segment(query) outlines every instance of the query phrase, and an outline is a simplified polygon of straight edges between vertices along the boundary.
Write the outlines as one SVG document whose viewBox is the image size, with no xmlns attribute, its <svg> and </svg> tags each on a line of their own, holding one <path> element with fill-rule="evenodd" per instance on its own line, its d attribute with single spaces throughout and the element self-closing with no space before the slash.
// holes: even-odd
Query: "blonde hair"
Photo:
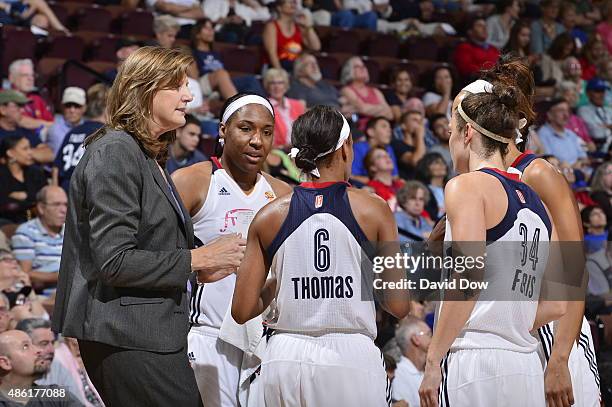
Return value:
<svg viewBox="0 0 612 407">
<path fill-rule="evenodd" d="M 268 89 L 267 88 L 269 83 L 270 82 L 275 78 L 279 78 L 283 80 L 288 87 L 289 85 L 289 78 L 288 74 L 285 70 L 276 68 L 269 68 L 265 73 L 263 78 L 263 82 L 264 88 Z"/>
<path fill-rule="evenodd" d="M 129 56 L 119 69 L 117 76 L 110 90 L 107 101 L 108 128 L 125 131 L 135 138 L 149 156 L 156 159 L 159 163 L 164 163 L 167 156 L 168 145 L 175 140 L 175 130 L 169 131 L 156 138 L 149 134 L 148 124 L 152 116 L 152 110 L 153 98 L 159 90 L 166 89 L 178 88 L 185 79 L 188 67 L 193 61 L 192 56 L 179 49 L 169 49 L 147 46 L 139 49 Z M 91 136 L 86 145 L 103 136 L 106 131 L 101 131 Z"/>
<path fill-rule="evenodd" d="M 178 32 L 180 29 L 180 25 L 175 18 L 169 15 L 162 15 L 154 18 L 153 29 L 154 33 L 158 34 L 169 31 L 174 31 Z"/>
<path fill-rule="evenodd" d="M 87 98 L 88 102 L 87 109 L 87 113 L 90 118 L 97 118 L 103 114 L 106 106 L 106 102 L 110 88 L 106 85 L 101 83 L 97 83 L 88 88 L 87 93 Z"/>
</svg>

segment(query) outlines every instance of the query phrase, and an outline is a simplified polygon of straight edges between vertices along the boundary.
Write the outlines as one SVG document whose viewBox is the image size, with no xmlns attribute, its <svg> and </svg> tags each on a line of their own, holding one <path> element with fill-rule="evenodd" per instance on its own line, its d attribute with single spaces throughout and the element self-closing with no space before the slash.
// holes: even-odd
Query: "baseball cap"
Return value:
<svg viewBox="0 0 612 407">
<path fill-rule="evenodd" d="M 6 104 L 12 102 L 20 105 L 24 105 L 30 102 L 28 98 L 24 94 L 20 92 L 15 90 L 11 89 L 0 91 L 0 105 Z"/>
<path fill-rule="evenodd" d="M 69 87 L 64 90 L 61 103 L 64 105 L 69 103 L 73 103 L 82 106 L 86 105 L 86 95 L 85 91 L 81 88 L 77 87 Z"/>
<path fill-rule="evenodd" d="M 602 79 L 596 77 L 588 81 L 586 89 L 588 91 L 604 91 L 609 89 L 609 88 L 608 84 Z"/>
</svg>

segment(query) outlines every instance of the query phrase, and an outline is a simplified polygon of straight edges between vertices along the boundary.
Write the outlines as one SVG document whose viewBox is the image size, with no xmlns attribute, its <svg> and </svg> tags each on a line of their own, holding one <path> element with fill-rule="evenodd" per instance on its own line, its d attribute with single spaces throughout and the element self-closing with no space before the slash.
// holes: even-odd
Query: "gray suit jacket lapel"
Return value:
<svg viewBox="0 0 612 407">
<path fill-rule="evenodd" d="M 169 183 L 168 185 L 163 177 L 159 169 L 155 160 L 147 157 L 147 162 L 156 182 L 170 203 L 172 207 L 181 221 L 184 231 L 185 232 L 191 247 L 193 243 L 193 231 L 190 218 L 188 214 L 180 201 L 180 198 L 168 173 L 166 171 L 165 173 Z M 175 191 L 177 199 L 175 200 L 170 191 L 169 186 Z M 176 206 L 176 201 L 179 201 L 180 208 Z M 184 224 L 182 218 L 186 219 Z M 188 230 L 191 229 L 191 232 Z"/>
</svg>

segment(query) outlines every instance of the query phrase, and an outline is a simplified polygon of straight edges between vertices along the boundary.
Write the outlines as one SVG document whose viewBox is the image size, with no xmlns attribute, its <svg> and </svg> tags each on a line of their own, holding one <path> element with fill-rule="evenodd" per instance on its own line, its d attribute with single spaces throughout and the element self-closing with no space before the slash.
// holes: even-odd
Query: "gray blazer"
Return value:
<svg viewBox="0 0 612 407">
<path fill-rule="evenodd" d="M 176 197 L 174 198 L 154 159 L 148 157 L 135 140 L 126 132 L 110 130 L 105 135 L 88 146 L 73 174 L 70 185 L 70 195 L 52 329 L 66 336 L 126 348 L 160 352 L 175 352 L 186 346 L 188 329 L 188 300 L 186 294 L 187 281 L 191 273 L 191 255 L 189 249 L 193 247 L 193 228 L 191 220 L 167 171 L 166 176 Z"/>
</svg>

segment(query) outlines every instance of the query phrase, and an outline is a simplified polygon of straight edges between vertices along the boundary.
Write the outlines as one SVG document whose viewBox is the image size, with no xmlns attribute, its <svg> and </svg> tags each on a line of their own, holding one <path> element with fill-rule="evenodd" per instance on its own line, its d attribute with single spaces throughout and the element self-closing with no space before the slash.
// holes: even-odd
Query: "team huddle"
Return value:
<svg viewBox="0 0 612 407">
<path fill-rule="evenodd" d="M 188 353 L 204 406 L 390 406 L 391 392 L 381 351 L 373 343 L 377 336 L 376 303 L 399 320 L 409 315 L 411 295 L 408 289 L 375 297 L 363 283 L 362 254 L 380 255 L 374 242 L 398 242 L 398 232 L 394 217 L 386 201 L 348 184 L 354 155 L 350 128 L 344 116 L 330 107 L 317 106 L 299 117 L 292 126 L 292 155 L 298 168 L 312 180 L 293 188 L 261 171 L 273 143 L 274 109 L 264 97 L 240 94 L 225 102 L 220 127 L 221 157 L 176 171 L 172 177 L 182 200 L 192 219 L 197 243 L 204 245 L 222 238 L 237 239 L 245 255 L 237 272 L 220 269 L 215 282 L 190 281 Z M 485 268 L 508 295 L 504 300 L 441 300 L 436 308 L 434 328 L 419 394 L 421 406 L 600 406 L 599 380 L 589 324 L 584 318 L 584 301 L 541 299 L 542 277 L 559 259 L 552 243 L 582 241 L 581 222 L 571 190 L 562 175 L 542 159 L 523 151 L 528 125 L 536 118 L 532 108 L 533 82 L 529 68 L 517 61 L 503 61 L 461 91 L 453 103 L 449 146 L 456 175 L 445 187 L 446 220 L 437 225 L 431 237 L 461 250 L 462 242 L 483 242 L 482 249 L 494 251 L 508 242 L 524 242 L 502 262 L 487 258 Z M 380 274 L 386 282 L 400 281 L 405 271 L 391 268 Z M 513 294 L 525 297 L 513 302 Z"/>
</svg>

